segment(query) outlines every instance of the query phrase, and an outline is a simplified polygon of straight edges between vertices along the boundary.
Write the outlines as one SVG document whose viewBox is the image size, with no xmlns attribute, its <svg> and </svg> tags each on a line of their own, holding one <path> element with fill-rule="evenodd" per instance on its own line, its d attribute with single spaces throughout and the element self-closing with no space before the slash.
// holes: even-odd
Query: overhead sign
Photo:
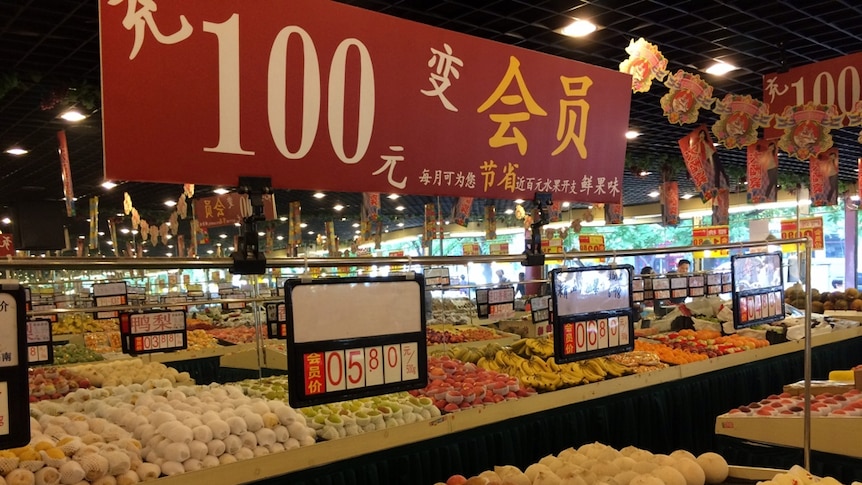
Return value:
<svg viewBox="0 0 862 485">
<path fill-rule="evenodd" d="M 6 279 L 0 283 L 0 354 L 0 449 L 9 449 L 26 445 L 30 440 L 28 373 L 25 301 L 23 289 L 15 282 Z"/>
<path fill-rule="evenodd" d="M 230 193 L 194 199 L 194 214 L 201 228 L 205 228 L 232 225 L 242 222 L 243 218 L 250 215 L 250 205 L 247 194 Z M 271 221 L 277 218 L 274 194 L 264 194 L 262 197 L 265 220 Z"/>
<path fill-rule="evenodd" d="M 729 230 L 729 226 L 724 225 L 718 226 L 701 226 L 692 228 L 692 246 L 715 245 L 726 245 L 730 243 Z M 729 255 L 729 251 L 726 249 L 711 251 L 709 257 L 725 257 Z M 701 258 L 707 256 L 701 251 L 697 251 L 694 256 Z"/>
<path fill-rule="evenodd" d="M 555 358 L 558 362 L 570 362 L 603 355 L 631 351 L 634 347 L 634 325 L 632 303 L 632 283 L 633 267 L 629 265 L 595 266 L 552 270 L 550 276 L 554 312 Z"/>
<path fill-rule="evenodd" d="M 122 349 L 124 353 L 136 355 L 137 354 L 178 351 L 187 348 L 186 317 L 185 310 L 171 310 L 167 311 L 153 311 L 142 313 L 120 313 L 120 329 Z"/>
<path fill-rule="evenodd" d="M 509 199 L 532 198 L 537 190 L 588 202 L 620 202 L 631 95 L 631 76 L 617 71 L 436 28 L 331 1 L 308 0 L 241 2 L 163 2 L 130 8 L 124 3 L 100 0 L 100 27 L 105 178 L 113 179 L 235 186 L 240 176 L 267 176 L 277 188 L 422 194 Z"/>
<path fill-rule="evenodd" d="M 733 291 L 732 296 L 733 304 L 734 328 L 739 329 L 756 325 L 776 322 L 785 319 L 784 304 L 784 290 L 781 252 L 738 255 L 731 256 L 731 268 Z"/>
<path fill-rule="evenodd" d="M 305 279 L 288 279 L 285 284 L 285 301 L 287 324 L 287 350 L 290 405 L 296 408 L 420 388 L 427 384 L 427 361 L 424 277 L 411 274 L 381 278 L 364 277 Z"/>
<path fill-rule="evenodd" d="M 799 223 L 795 220 L 781 220 L 781 239 L 810 238 L 812 241 L 812 250 L 821 250 L 825 248 L 823 221 L 822 217 L 815 217 L 799 219 Z M 796 251 L 795 245 L 783 245 L 782 250 Z"/>
<path fill-rule="evenodd" d="M 763 101 L 769 104 L 771 113 L 781 114 L 786 107 L 802 105 L 811 102 L 818 104 L 835 105 L 841 114 L 853 111 L 855 103 L 860 100 L 861 87 L 859 67 L 862 63 L 862 52 L 857 53 L 797 67 L 782 73 L 771 73 L 763 76 Z M 784 131 L 773 128 L 766 128 L 765 138 L 778 138 Z"/>
</svg>

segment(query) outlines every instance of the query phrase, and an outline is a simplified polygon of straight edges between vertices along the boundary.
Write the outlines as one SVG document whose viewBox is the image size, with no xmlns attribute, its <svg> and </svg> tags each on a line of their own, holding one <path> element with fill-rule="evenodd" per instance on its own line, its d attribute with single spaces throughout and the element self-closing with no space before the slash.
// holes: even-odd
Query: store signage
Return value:
<svg viewBox="0 0 862 485">
<path fill-rule="evenodd" d="M 542 253 L 547 254 L 561 254 L 564 252 L 563 247 L 563 242 L 562 238 L 556 237 L 549 239 L 543 239 L 541 242 Z"/>
<path fill-rule="evenodd" d="M 442 267 L 440 268 L 426 268 L 424 271 L 426 286 L 430 287 L 435 286 L 450 286 L 451 282 L 450 277 L 450 272 L 449 268 Z"/>
<path fill-rule="evenodd" d="M 793 68 L 783 73 L 771 73 L 763 76 L 763 101 L 769 104 L 771 113 L 781 114 L 786 107 L 803 105 L 807 103 L 834 105 L 843 114 L 853 111 L 855 103 L 860 100 L 861 87 L 859 67 L 862 63 L 862 52 L 861 52 Z M 783 134 L 783 130 L 779 130 L 770 127 L 765 130 L 765 138 L 777 138 Z"/>
<path fill-rule="evenodd" d="M 466 243 L 462 245 L 462 254 L 465 256 L 472 256 L 480 254 L 480 245 L 477 243 Z"/>
<path fill-rule="evenodd" d="M 558 269 L 552 270 L 550 276 L 554 314 L 555 356 L 556 362 L 570 362 L 603 355 L 631 351 L 634 347 L 634 324 L 632 304 L 632 283 L 633 267 L 629 265 L 616 265 Z"/>
<path fill-rule="evenodd" d="M 580 252 L 600 252 L 605 251 L 605 243 L 604 236 L 600 234 L 583 234 L 578 236 L 579 240 Z"/>
<path fill-rule="evenodd" d="M 34 365 L 47 364 L 53 363 L 52 323 L 49 319 L 31 319 L 26 322 L 27 358 L 28 364 Z"/>
<path fill-rule="evenodd" d="M 492 317 L 496 319 L 504 319 L 514 317 L 515 288 L 512 286 L 504 286 L 496 288 L 480 288 L 475 290 L 477 307 L 477 317 L 483 319 Z"/>
<path fill-rule="evenodd" d="M 230 193 L 206 197 L 194 200 L 194 214 L 201 229 L 212 227 L 231 225 L 242 222 L 243 218 L 250 215 L 250 205 L 247 194 Z M 275 199 L 274 194 L 264 194 L 262 198 L 265 220 L 269 221 L 277 219 Z M 238 182 L 234 181 L 232 185 Z"/>
<path fill-rule="evenodd" d="M 24 290 L 16 283 L 6 279 L 0 286 L 0 360 L 0 449 L 9 449 L 26 445 L 30 440 L 29 400 L 27 349 L 27 334 Z"/>
<path fill-rule="evenodd" d="M 147 353 L 168 352 L 187 349 L 186 314 L 184 310 L 171 310 L 169 311 L 153 311 L 142 313 L 131 313 L 125 312 L 120 314 L 120 328 L 122 349 L 123 353 L 135 355 Z"/>
<path fill-rule="evenodd" d="M 489 243 L 489 255 L 509 255 L 509 243 Z"/>
<path fill-rule="evenodd" d="M 731 256 L 731 261 L 733 314 L 734 318 L 734 328 L 738 329 L 780 321 L 785 318 L 784 305 L 784 290 L 782 266 L 782 257 L 780 252 L 772 253 L 757 253 Z"/>
<path fill-rule="evenodd" d="M 823 217 L 812 217 L 810 218 L 800 218 L 798 225 L 796 220 L 785 220 L 781 221 L 781 239 L 809 238 L 812 240 L 812 250 L 821 250 L 825 249 Z M 790 251 L 796 251 L 796 245 L 783 245 L 781 250 Z"/>
<path fill-rule="evenodd" d="M 307 279 L 289 279 L 285 284 L 285 301 L 287 325 L 287 351 L 290 403 L 294 408 L 421 388 L 427 384 L 427 361 L 424 277 L 412 274 L 379 278 L 363 277 Z"/>
<path fill-rule="evenodd" d="M 265 307 L 266 309 L 266 318 L 267 322 L 268 338 L 273 339 L 287 339 L 287 321 L 285 305 L 284 303 L 267 303 Z"/>
<path fill-rule="evenodd" d="M 551 296 L 541 296 L 539 297 L 535 297 L 530 299 L 531 314 L 533 323 L 537 324 L 550 321 L 550 315 L 551 311 L 550 304 Z"/>
<path fill-rule="evenodd" d="M 128 295 L 127 284 L 124 280 L 119 282 L 99 283 L 94 283 L 92 288 L 94 301 L 94 306 L 99 307 L 127 305 L 128 301 Z M 118 318 L 119 311 L 108 311 L 106 312 L 96 312 L 96 319 L 103 319 Z"/>
<path fill-rule="evenodd" d="M 0 257 L 13 256 L 15 255 L 14 241 L 12 233 L 6 233 L 4 234 L 0 234 Z"/>
<path fill-rule="evenodd" d="M 124 3 L 101 1 L 100 26 L 105 177 L 111 179 L 236 186 L 240 176 L 270 176 L 274 188 L 422 194 L 509 199 L 532 198 L 537 190 L 588 202 L 620 202 L 631 95 L 631 76 L 625 73 L 417 23 L 331 1 L 308 0 L 241 2 L 161 2 L 157 9 L 130 10 Z M 142 14 L 152 20 L 142 23 L 135 20 Z M 129 90 L 138 84 L 147 90 Z"/>
<path fill-rule="evenodd" d="M 729 244 L 729 226 L 725 225 L 719 226 L 705 226 L 692 228 L 692 246 L 702 246 L 725 245 Z M 730 252 L 726 249 L 711 250 L 709 254 L 705 254 L 705 252 L 699 251 L 694 253 L 694 257 L 698 258 L 711 257 L 727 257 Z"/>
</svg>

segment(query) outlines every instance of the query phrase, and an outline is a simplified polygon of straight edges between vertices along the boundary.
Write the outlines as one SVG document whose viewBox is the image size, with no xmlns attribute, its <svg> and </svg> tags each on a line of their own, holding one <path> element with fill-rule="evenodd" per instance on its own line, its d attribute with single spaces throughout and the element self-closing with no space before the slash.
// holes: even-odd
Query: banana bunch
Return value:
<svg viewBox="0 0 862 485">
<path fill-rule="evenodd" d="M 523 357 L 539 356 L 544 359 L 554 356 L 554 349 L 553 340 L 549 338 L 523 338 L 511 344 L 510 346 L 514 352 Z"/>
</svg>

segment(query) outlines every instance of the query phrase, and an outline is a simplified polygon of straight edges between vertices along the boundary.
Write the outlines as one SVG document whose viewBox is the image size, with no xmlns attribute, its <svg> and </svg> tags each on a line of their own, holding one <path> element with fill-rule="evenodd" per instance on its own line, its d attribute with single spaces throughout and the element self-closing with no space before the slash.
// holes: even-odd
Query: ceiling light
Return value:
<svg viewBox="0 0 862 485">
<path fill-rule="evenodd" d="M 651 192 L 647 194 L 650 197 L 655 198 L 659 196 L 660 194 L 660 192 L 654 190 L 654 191 Z"/>
<path fill-rule="evenodd" d="M 219 238 L 223 239 L 227 238 L 227 235 L 223 233 L 218 235 Z"/>
<path fill-rule="evenodd" d="M 83 235 L 79 235 L 78 238 L 79 239 L 83 240 L 84 238 L 85 240 L 85 236 Z"/>
<path fill-rule="evenodd" d="M 524 202 L 524 200 L 522 199 L 516 199 L 514 202 L 517 204 L 523 204 Z"/>
<path fill-rule="evenodd" d="M 166 239 L 170 240 L 171 239 L 173 238 L 173 235 L 171 234 L 167 234 Z"/>
<path fill-rule="evenodd" d="M 723 75 L 727 73 L 737 69 L 737 67 L 733 65 L 720 61 L 716 61 L 716 63 L 707 68 L 705 72 L 709 74 L 718 75 Z"/>
<path fill-rule="evenodd" d="M 119 217 L 124 217 L 124 214 L 122 213 L 116 213 L 116 216 Z"/>
<path fill-rule="evenodd" d="M 510 215 L 514 213 L 514 210 L 512 209 L 506 209 L 505 212 L 505 214 Z"/>
<path fill-rule="evenodd" d="M 567 202 L 563 202 L 562 205 L 563 208 L 567 208 L 571 206 L 570 202 L 566 201 Z"/>
<path fill-rule="evenodd" d="M 224 188 L 215 188 L 217 189 L 213 189 L 213 193 L 220 195 L 223 195 L 229 193 L 229 190 Z"/>
<path fill-rule="evenodd" d="M 235 247 L 232 246 L 228 248 L 228 251 L 232 252 L 235 251 Z"/>
<path fill-rule="evenodd" d="M 164 256 L 168 257 L 172 257 L 173 255 L 173 253 L 168 252 L 164 254 L 166 255 Z"/>
<path fill-rule="evenodd" d="M 173 207 L 177 205 L 177 202 L 172 200 L 167 200 L 169 201 L 165 201 L 164 204 L 165 205 L 169 207 Z"/>
<path fill-rule="evenodd" d="M 344 209 L 344 206 L 340 204 L 337 204 L 332 208 L 336 211 L 340 211 Z"/>
<path fill-rule="evenodd" d="M 86 116 L 79 111 L 75 109 L 69 109 L 61 114 L 59 117 L 67 121 L 73 122 L 77 122 L 86 119 Z"/>
<path fill-rule="evenodd" d="M 208 251 L 207 249 L 207 254 L 212 254 L 215 252 L 211 249 L 209 249 Z"/>
<path fill-rule="evenodd" d="M 101 185 L 104 189 L 109 190 L 114 188 L 118 185 L 117 184 L 111 181 L 106 181 L 101 184 Z"/>
<path fill-rule="evenodd" d="M 278 219 L 282 222 L 285 222 L 289 219 L 287 218 L 288 217 L 282 216 Z"/>
<path fill-rule="evenodd" d="M 285 238 L 284 237 L 283 235 L 279 235 L 275 238 L 279 241 L 281 241 Z"/>
<path fill-rule="evenodd" d="M 405 207 L 403 206 L 397 206 L 395 209 L 398 211 L 404 211 L 405 209 Z"/>
<path fill-rule="evenodd" d="M 596 30 L 596 25 L 589 21 L 580 19 L 576 19 L 571 23 L 559 31 L 564 35 L 571 37 L 582 37 L 588 35 Z"/>
<path fill-rule="evenodd" d="M 652 172 L 644 170 L 642 170 L 638 172 L 638 176 L 643 177 L 644 177 L 648 176 L 652 174 Z"/>
<path fill-rule="evenodd" d="M 306 228 L 308 226 L 307 223 L 301 223 L 300 226 L 302 228 Z"/>
<path fill-rule="evenodd" d="M 7 225 L 11 223 L 12 222 L 10 218 L 9 217 L 5 217 L 1 220 L 0 220 L 3 224 L 7 224 Z"/>
<path fill-rule="evenodd" d="M 361 232 L 360 230 L 356 230 L 355 233 L 356 234 L 360 234 Z"/>
<path fill-rule="evenodd" d="M 686 200 L 690 199 L 694 196 L 692 195 L 694 194 L 688 193 L 681 195 L 681 199 Z"/>
<path fill-rule="evenodd" d="M 122 234 L 126 234 L 130 233 L 130 230 L 127 228 L 121 228 L 120 231 Z"/>
<path fill-rule="evenodd" d="M 313 197 L 317 199 L 321 199 L 325 197 L 326 195 L 326 194 L 321 192 L 317 192 L 313 194 Z"/>
<path fill-rule="evenodd" d="M 352 226 L 353 228 L 357 228 L 361 226 L 360 225 L 359 223 L 353 223 Z"/>
<path fill-rule="evenodd" d="M 168 245 L 167 248 L 172 249 L 174 248 L 174 245 Z"/>
<path fill-rule="evenodd" d="M 400 222 L 398 223 L 397 224 L 398 227 L 403 227 L 404 225 L 404 223 L 402 222 Z"/>
<path fill-rule="evenodd" d="M 136 235 L 140 232 L 137 230 L 133 230 L 132 229 L 131 234 Z"/>
<path fill-rule="evenodd" d="M 28 150 L 18 147 L 13 147 L 6 150 L 5 153 L 12 155 L 17 156 L 23 155 L 29 152 Z"/>
<path fill-rule="evenodd" d="M 625 137 L 628 139 L 634 139 L 640 136 L 640 132 L 632 130 L 625 132 Z"/>
<path fill-rule="evenodd" d="M 308 232 L 309 235 L 314 235 L 315 233 L 315 232 L 311 230 L 309 231 Z"/>
<path fill-rule="evenodd" d="M 96 234 L 98 234 L 98 236 L 103 236 L 105 235 L 104 231 L 100 231 Z"/>
<path fill-rule="evenodd" d="M 262 236 L 261 237 L 265 236 L 265 232 L 258 232 L 258 236 Z"/>
<path fill-rule="evenodd" d="M 109 245 L 113 245 L 113 241 L 111 240 L 109 240 L 105 242 L 107 243 L 105 244 Z"/>
<path fill-rule="evenodd" d="M 241 227 L 241 223 L 240 222 L 236 222 L 233 224 L 237 227 Z"/>
<path fill-rule="evenodd" d="M 395 200 L 399 198 L 401 196 L 398 194 L 389 194 L 388 197 L 388 199 L 393 200 Z"/>
</svg>

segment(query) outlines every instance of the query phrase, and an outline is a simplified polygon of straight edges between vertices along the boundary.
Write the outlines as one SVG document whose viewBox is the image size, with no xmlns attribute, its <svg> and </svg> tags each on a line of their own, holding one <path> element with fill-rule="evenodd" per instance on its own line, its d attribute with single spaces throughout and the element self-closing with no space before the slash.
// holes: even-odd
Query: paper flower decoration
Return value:
<svg viewBox="0 0 862 485">
<path fill-rule="evenodd" d="M 149 225 L 147 221 L 142 219 L 140 221 L 140 232 L 143 242 L 147 240 L 149 236 Z"/>
<path fill-rule="evenodd" d="M 194 184 L 184 184 L 183 187 L 183 196 L 184 194 L 186 198 L 192 198 L 194 195 Z"/>
<path fill-rule="evenodd" d="M 660 103 L 664 114 L 671 123 L 683 125 L 696 122 L 701 108 L 708 109 L 714 101 L 712 97 L 713 87 L 708 84 L 697 75 L 679 70 L 665 81 L 665 85 L 671 90 L 661 98 Z"/>
<path fill-rule="evenodd" d="M 124 214 L 129 215 L 133 207 L 132 201 L 130 195 L 126 192 L 124 192 L 124 198 L 123 202 Z"/>
<path fill-rule="evenodd" d="M 581 219 L 575 219 L 571 222 L 570 227 L 573 231 L 576 234 L 581 233 L 580 232 L 582 228 L 582 223 Z"/>
<path fill-rule="evenodd" d="M 716 100 L 713 112 L 720 115 L 720 119 L 712 126 L 712 131 L 716 138 L 728 148 L 739 148 L 748 146 L 756 143 L 758 136 L 757 129 L 768 126 L 774 116 L 769 113 L 769 105 L 748 95 L 743 96 L 739 95 L 728 94 L 721 100 Z"/>
<path fill-rule="evenodd" d="M 179 227 L 178 220 L 178 214 L 176 211 L 171 214 L 169 221 L 170 231 L 172 235 L 176 236 L 178 232 Z"/>
<path fill-rule="evenodd" d="M 153 246 L 157 246 L 158 244 L 159 233 L 159 229 L 156 225 L 153 225 L 149 226 L 149 231 L 150 241 Z"/>
<path fill-rule="evenodd" d="M 188 217 L 188 211 L 187 196 L 184 194 L 179 197 L 177 204 L 177 213 L 180 218 L 184 219 Z"/>
<path fill-rule="evenodd" d="M 803 105 L 785 107 L 781 115 L 775 115 L 775 128 L 784 130 L 785 132 L 778 141 L 778 147 L 799 160 L 806 161 L 812 156 L 816 156 L 832 147 L 833 141 L 830 131 L 835 128 L 841 128 L 844 115 L 838 112 L 837 107 L 833 105 L 816 104 L 810 102 Z"/>
<path fill-rule="evenodd" d="M 160 237 L 162 244 L 167 245 L 169 240 L 168 236 L 169 232 L 169 227 L 167 223 L 163 223 L 159 226 L 158 233 Z"/>
<path fill-rule="evenodd" d="M 668 61 L 661 53 L 655 45 L 648 42 L 644 38 L 640 38 L 636 41 L 630 41 L 629 46 L 625 49 L 627 54 L 629 54 L 629 58 L 620 63 L 619 70 L 632 76 L 632 92 L 648 92 L 654 79 L 662 81 L 668 73 L 666 69 Z"/>
<path fill-rule="evenodd" d="M 588 209 L 583 212 L 582 217 L 585 222 L 589 223 L 593 221 L 594 219 L 594 214 L 592 210 Z"/>
<path fill-rule="evenodd" d="M 521 220 L 525 218 L 526 216 L 526 212 L 522 205 L 520 205 L 520 204 L 516 206 L 515 211 L 515 217 L 517 220 Z"/>
<path fill-rule="evenodd" d="M 131 220 L 132 230 L 137 230 L 138 226 L 141 224 L 141 220 L 139 212 L 134 208 L 132 208 L 131 213 Z"/>
</svg>

